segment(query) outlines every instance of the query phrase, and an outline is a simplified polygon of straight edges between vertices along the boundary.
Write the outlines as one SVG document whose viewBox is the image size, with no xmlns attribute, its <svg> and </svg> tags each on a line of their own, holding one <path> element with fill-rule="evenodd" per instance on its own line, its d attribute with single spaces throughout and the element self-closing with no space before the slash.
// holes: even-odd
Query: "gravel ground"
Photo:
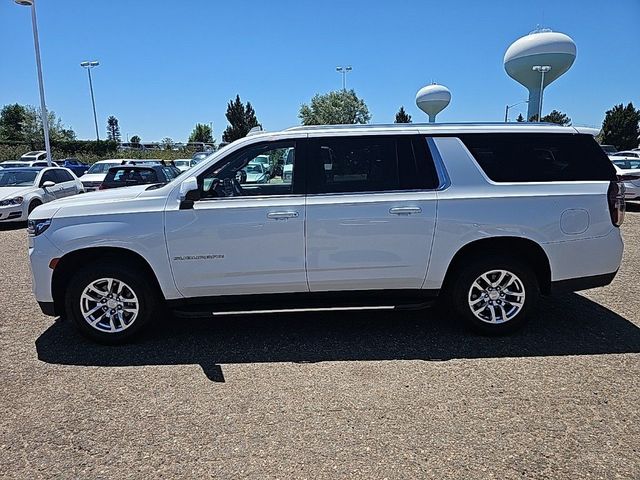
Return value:
<svg viewBox="0 0 640 480">
<path fill-rule="evenodd" d="M 24 229 L 0 231 L 4 263 L 0 279 L 0 478 L 48 478 L 374 478 L 495 479 L 528 478 L 640 478 L 640 283 L 640 209 L 629 213 L 623 229 L 626 245 L 623 267 L 612 286 L 543 300 L 539 314 L 521 333 L 493 340 L 473 335 L 435 311 L 238 316 L 212 321 L 183 320 L 159 324 L 136 344 L 123 347 L 99 347 L 80 338 L 65 321 L 56 322 L 40 313 L 31 293 Z"/>
</svg>

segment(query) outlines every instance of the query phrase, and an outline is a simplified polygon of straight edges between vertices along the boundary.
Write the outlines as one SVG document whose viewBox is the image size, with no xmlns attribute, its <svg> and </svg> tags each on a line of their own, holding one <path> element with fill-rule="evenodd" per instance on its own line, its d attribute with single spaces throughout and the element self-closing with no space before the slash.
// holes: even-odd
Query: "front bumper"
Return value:
<svg viewBox="0 0 640 480">
<path fill-rule="evenodd" d="M 0 207 L 0 222 L 23 222 L 27 221 L 27 216 L 23 205 L 14 205 L 8 206 Z"/>
<path fill-rule="evenodd" d="M 625 191 L 624 196 L 625 196 L 625 200 L 635 200 L 640 199 L 640 185 L 635 185 L 634 183 L 630 182 L 624 182 Z"/>
</svg>

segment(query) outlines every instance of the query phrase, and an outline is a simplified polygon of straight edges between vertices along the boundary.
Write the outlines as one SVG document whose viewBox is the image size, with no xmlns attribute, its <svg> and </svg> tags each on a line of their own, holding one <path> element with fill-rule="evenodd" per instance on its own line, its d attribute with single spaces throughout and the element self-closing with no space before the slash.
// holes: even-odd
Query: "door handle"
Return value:
<svg viewBox="0 0 640 480">
<path fill-rule="evenodd" d="M 297 218 L 299 215 L 297 211 L 279 211 L 275 212 L 271 212 L 267 214 L 267 218 L 272 219 L 279 220 L 291 218 Z"/>
<path fill-rule="evenodd" d="M 398 215 L 406 215 L 417 214 L 422 212 L 422 209 L 419 207 L 394 207 L 389 210 L 390 215 L 391 214 Z"/>
</svg>

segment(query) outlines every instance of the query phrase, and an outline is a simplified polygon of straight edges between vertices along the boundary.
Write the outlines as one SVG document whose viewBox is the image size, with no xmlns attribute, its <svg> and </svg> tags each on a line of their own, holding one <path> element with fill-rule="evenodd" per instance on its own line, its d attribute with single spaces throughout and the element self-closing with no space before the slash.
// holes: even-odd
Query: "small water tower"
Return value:
<svg viewBox="0 0 640 480">
<path fill-rule="evenodd" d="M 451 98 L 451 93 L 447 87 L 434 83 L 421 88 L 416 95 L 416 105 L 427 114 L 429 118 L 429 122 L 435 122 L 436 115 L 449 105 Z"/>
<path fill-rule="evenodd" d="M 507 50 L 504 57 L 504 67 L 508 75 L 527 88 L 529 92 L 529 98 L 527 120 L 538 113 L 541 109 L 542 97 L 544 88 L 566 72 L 572 65 L 576 57 L 576 44 L 568 35 L 558 32 L 554 32 L 548 29 L 538 29 L 515 41 Z"/>
</svg>

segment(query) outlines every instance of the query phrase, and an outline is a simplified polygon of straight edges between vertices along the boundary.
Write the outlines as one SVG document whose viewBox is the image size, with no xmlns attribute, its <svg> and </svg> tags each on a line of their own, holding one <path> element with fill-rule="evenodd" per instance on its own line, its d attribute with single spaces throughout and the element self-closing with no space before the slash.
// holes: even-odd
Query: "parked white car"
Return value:
<svg viewBox="0 0 640 480">
<path fill-rule="evenodd" d="M 12 168 L 33 167 L 47 167 L 48 165 L 47 160 L 29 161 L 25 161 L 19 160 L 21 161 L 6 161 L 0 162 L 0 168 Z M 59 164 L 53 160 L 52 166 L 59 167 Z"/>
<path fill-rule="evenodd" d="M 629 150 L 627 151 L 621 151 L 610 154 L 609 155 L 610 159 L 614 160 L 622 158 L 635 159 L 640 159 L 640 151 L 637 151 Z"/>
<path fill-rule="evenodd" d="M 244 169 L 246 176 L 245 183 L 266 183 L 268 180 L 268 176 L 266 172 L 262 163 L 252 162 L 251 161 Z"/>
<path fill-rule="evenodd" d="M 37 161 L 42 160 L 46 161 L 47 157 L 47 152 L 45 151 L 31 151 L 22 155 L 21 158 L 22 161 Z"/>
<path fill-rule="evenodd" d="M 98 161 L 93 164 L 81 178 L 82 183 L 86 191 L 89 192 L 98 190 L 104 179 L 110 167 L 122 164 L 128 161 L 124 159 L 109 159 L 107 160 Z"/>
<path fill-rule="evenodd" d="M 36 298 L 45 314 L 69 317 L 82 333 L 100 342 L 124 343 L 157 317 L 155 312 L 172 309 L 179 315 L 211 317 L 219 311 L 365 306 L 415 308 L 438 299 L 475 329 L 491 334 L 502 334 L 522 325 L 536 305 L 539 294 L 587 289 L 611 283 L 621 263 L 623 245 L 619 228 L 624 216 L 624 202 L 614 167 L 592 137 L 571 127 L 517 123 L 477 125 L 431 124 L 297 127 L 280 132 L 256 133 L 232 143 L 166 185 L 107 190 L 38 207 L 29 218 L 29 251 Z M 242 184 L 236 175 L 260 154 L 279 159 L 289 148 L 296 151 L 291 183 Z"/>
<path fill-rule="evenodd" d="M 182 172 L 189 170 L 194 164 L 192 159 L 177 159 L 173 161 L 173 165 L 177 168 Z"/>
<path fill-rule="evenodd" d="M 623 184 L 625 188 L 624 193 L 626 200 L 640 200 L 640 159 L 629 158 L 629 159 L 612 160 L 613 165 L 614 164 L 618 178 Z"/>
<path fill-rule="evenodd" d="M 0 169 L 0 222 L 26 222 L 28 215 L 38 206 L 51 201 L 83 192 L 82 184 L 72 172 L 65 168 L 52 168 L 23 167 L 19 168 L 6 168 Z"/>
</svg>

